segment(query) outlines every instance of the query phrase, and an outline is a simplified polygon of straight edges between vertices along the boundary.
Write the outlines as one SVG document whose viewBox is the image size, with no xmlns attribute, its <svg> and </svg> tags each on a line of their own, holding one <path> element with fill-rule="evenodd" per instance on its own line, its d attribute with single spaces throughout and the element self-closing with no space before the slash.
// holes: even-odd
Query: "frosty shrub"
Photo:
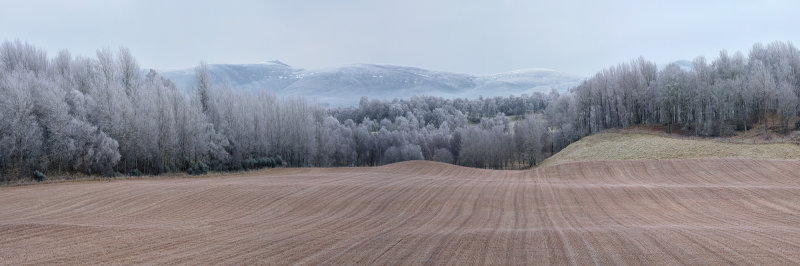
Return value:
<svg viewBox="0 0 800 266">
<path fill-rule="evenodd" d="M 187 173 L 191 175 L 203 175 L 207 174 L 209 170 L 209 166 L 206 164 L 202 162 L 198 161 L 198 162 L 193 163 L 189 169 L 187 169 Z"/>
<path fill-rule="evenodd" d="M 37 170 L 33 172 L 33 179 L 40 182 L 44 181 L 48 180 L 47 179 L 46 175 Z"/>
<path fill-rule="evenodd" d="M 436 161 L 453 164 L 454 159 L 452 154 L 448 149 L 444 148 L 438 148 L 440 149 L 436 149 L 435 154 L 434 156 Z"/>
</svg>

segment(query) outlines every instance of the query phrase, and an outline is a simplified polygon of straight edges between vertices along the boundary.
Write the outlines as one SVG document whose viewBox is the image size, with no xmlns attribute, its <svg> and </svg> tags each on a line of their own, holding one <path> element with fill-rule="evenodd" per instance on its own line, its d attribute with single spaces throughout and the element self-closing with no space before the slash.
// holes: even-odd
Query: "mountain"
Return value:
<svg viewBox="0 0 800 266">
<path fill-rule="evenodd" d="M 294 96 L 303 95 L 329 106 L 339 106 L 356 105 L 362 96 L 379 99 L 407 98 L 414 95 L 469 98 L 517 95 L 536 92 L 548 93 L 553 89 L 564 91 L 579 84 L 583 77 L 546 69 L 528 69 L 483 76 L 478 76 L 392 65 L 356 64 L 309 70 L 294 68 L 278 60 L 255 64 L 209 64 L 209 70 L 215 83 L 219 85 L 229 84 L 236 89 L 254 90 L 267 89 L 279 96 Z M 180 88 L 188 90 L 194 85 L 194 68 L 183 69 L 163 72 L 163 76 L 172 79 Z"/>
<path fill-rule="evenodd" d="M 560 91 L 566 91 L 570 88 L 578 85 L 584 78 L 579 76 L 547 69 L 522 69 L 508 72 L 478 77 L 477 87 L 473 89 L 473 94 L 479 94 L 486 91 L 491 91 L 493 95 L 506 96 L 513 94 L 519 95 L 523 93 L 541 92 L 548 93 L 553 89 Z"/>
<path fill-rule="evenodd" d="M 663 63 L 658 65 L 659 70 L 662 70 L 671 64 L 675 64 L 685 71 L 692 71 L 694 68 L 693 62 L 688 60 L 678 60 L 667 63 Z"/>
</svg>

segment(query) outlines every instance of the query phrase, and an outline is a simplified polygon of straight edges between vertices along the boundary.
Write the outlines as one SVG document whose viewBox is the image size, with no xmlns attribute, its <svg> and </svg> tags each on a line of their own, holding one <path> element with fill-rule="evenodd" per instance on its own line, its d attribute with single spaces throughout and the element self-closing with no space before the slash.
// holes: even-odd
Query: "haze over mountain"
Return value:
<svg viewBox="0 0 800 266">
<path fill-rule="evenodd" d="M 237 89 L 254 90 L 266 89 L 280 96 L 293 96 L 304 95 L 325 105 L 334 106 L 357 105 L 361 97 L 380 99 L 407 98 L 414 95 L 425 95 L 447 97 L 471 98 L 529 94 L 536 92 L 548 93 L 553 89 L 563 92 L 578 84 L 584 77 L 547 69 L 525 69 L 502 73 L 480 76 L 429 70 L 420 68 L 390 65 L 366 64 L 355 64 L 308 70 L 292 67 L 280 61 L 272 61 L 254 64 L 213 64 L 208 67 L 216 85 L 221 86 L 228 84 Z M 179 70 L 165 71 L 162 75 L 173 80 L 182 89 L 191 89 L 194 84 L 195 72 L 193 67 Z"/>
</svg>

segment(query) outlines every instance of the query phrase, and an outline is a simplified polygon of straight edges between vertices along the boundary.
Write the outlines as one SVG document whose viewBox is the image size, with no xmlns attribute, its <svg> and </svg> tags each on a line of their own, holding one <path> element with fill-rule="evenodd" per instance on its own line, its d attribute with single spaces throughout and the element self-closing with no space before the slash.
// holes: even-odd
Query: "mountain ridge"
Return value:
<svg viewBox="0 0 800 266">
<path fill-rule="evenodd" d="M 215 85 L 222 86 L 228 84 L 234 88 L 248 90 L 266 89 L 280 96 L 305 96 L 316 99 L 320 103 L 330 106 L 344 106 L 357 105 L 361 97 L 390 100 L 394 98 L 405 98 L 415 95 L 424 95 L 454 98 L 471 98 L 531 94 L 535 92 L 549 93 L 552 89 L 563 92 L 579 84 L 583 77 L 550 69 L 538 68 L 531 68 L 487 75 L 475 75 L 433 70 L 415 67 L 383 64 L 350 64 L 314 69 L 295 68 L 281 61 L 274 60 L 250 64 L 209 64 L 209 70 Z M 189 90 L 194 84 L 194 68 L 166 70 L 161 75 L 174 81 L 179 88 Z"/>
</svg>

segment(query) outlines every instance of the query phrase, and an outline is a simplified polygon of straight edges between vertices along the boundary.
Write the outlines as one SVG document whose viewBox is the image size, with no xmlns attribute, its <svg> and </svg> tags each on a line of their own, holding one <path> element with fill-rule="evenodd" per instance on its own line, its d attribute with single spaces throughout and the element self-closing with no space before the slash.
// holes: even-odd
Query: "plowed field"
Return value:
<svg viewBox="0 0 800 266">
<path fill-rule="evenodd" d="M 466 168 L 437 163 L 414 161 L 373 168 L 277 169 L 224 177 L 77 182 L 0 188 L 0 264 L 126 264 L 130 263 L 241 264 L 516 264 L 800 264 L 800 160 L 690 159 L 686 160 L 617 161 L 568 163 L 526 171 L 497 171 Z"/>
</svg>

